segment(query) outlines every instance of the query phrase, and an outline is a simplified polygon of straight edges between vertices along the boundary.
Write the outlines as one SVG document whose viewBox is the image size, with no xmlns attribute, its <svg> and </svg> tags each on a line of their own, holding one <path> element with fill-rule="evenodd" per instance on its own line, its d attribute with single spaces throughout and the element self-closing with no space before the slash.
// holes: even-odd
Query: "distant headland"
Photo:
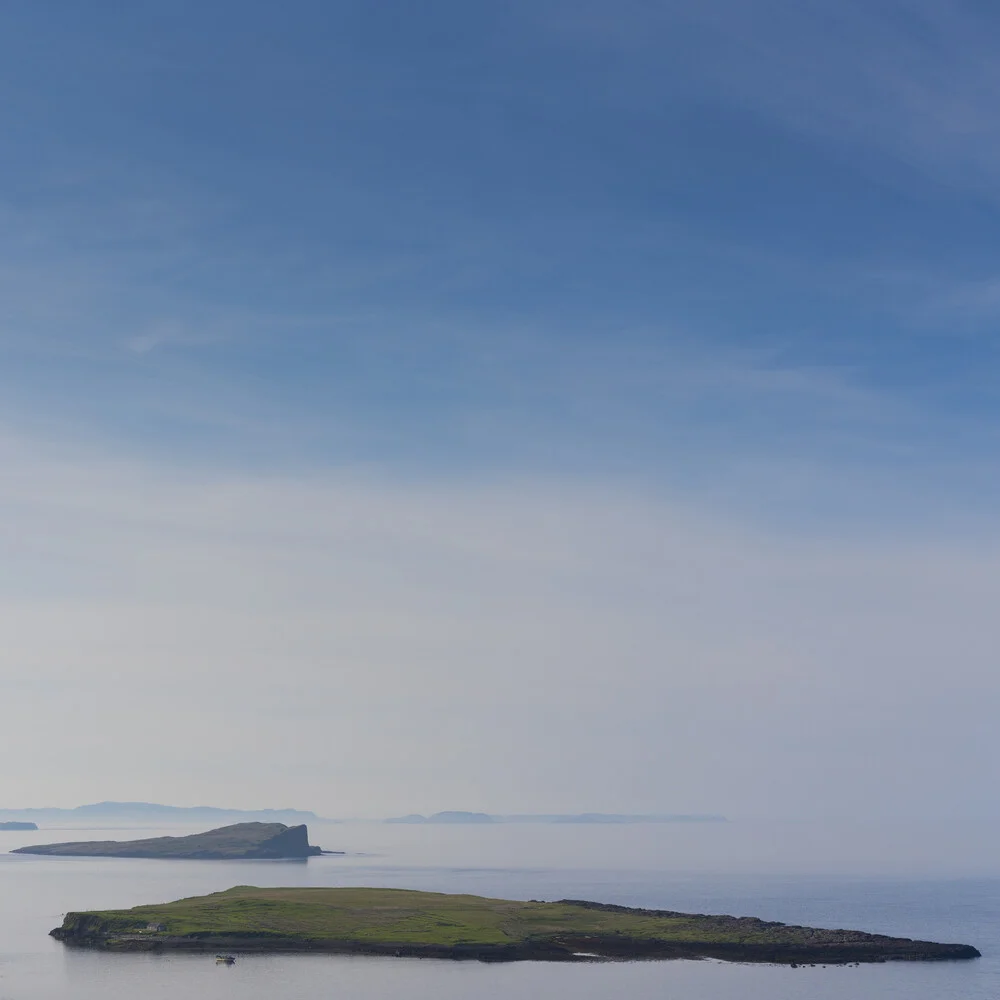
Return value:
<svg viewBox="0 0 1000 1000">
<path fill-rule="evenodd" d="M 162 825 L 195 823 L 216 824 L 244 821 L 281 822 L 293 825 L 320 821 L 314 812 L 291 809 L 272 809 L 250 810 L 204 806 L 184 807 L 145 802 L 104 801 L 70 808 L 49 807 L 35 808 L 12 808 L 0 809 L 0 821 L 29 821 L 49 825 L 78 826 L 87 825 L 100 827 L 125 823 L 131 825 Z"/>
<path fill-rule="evenodd" d="M 295 809 L 238 809 L 213 806 L 176 806 L 147 802 L 121 801 L 105 801 L 71 808 L 52 807 L 12 808 L 0 809 L 0 830 L 5 822 L 29 822 L 57 827 L 106 829 L 112 827 L 158 827 L 199 824 L 220 826 L 226 823 L 249 822 L 280 822 L 291 826 L 312 823 L 373 822 L 369 819 L 341 817 L 337 819 L 324 818 L 311 811 Z M 724 816 L 716 814 L 662 813 L 635 814 L 590 812 L 578 813 L 534 813 L 500 814 L 461 810 L 444 810 L 427 815 L 414 813 L 374 821 L 392 824 L 440 824 L 463 825 L 514 824 L 635 825 L 641 824 L 718 823 L 727 821 Z"/>
<path fill-rule="evenodd" d="M 713 823 L 726 822 L 726 817 L 715 814 L 625 814 L 603 813 L 555 814 L 493 814 L 453 810 L 438 812 L 430 815 L 412 814 L 385 819 L 384 823 L 397 824 L 574 824 L 578 825 L 601 824 L 626 825 L 672 823 Z"/>
<path fill-rule="evenodd" d="M 457 811 L 444 811 L 427 816 L 419 814 L 414 814 L 386 819 L 384 823 L 397 824 L 488 824 L 496 822 L 495 818 L 485 813 Z"/>
<path fill-rule="evenodd" d="M 34 822 L 12 821 L 0 822 L 0 831 L 24 831 L 37 830 L 39 826 Z"/>
<path fill-rule="evenodd" d="M 214 860 L 272 859 L 298 859 L 323 854 L 321 848 L 309 845 L 307 826 L 301 825 L 291 827 L 278 823 L 249 822 L 227 826 L 194 835 L 177 837 L 161 837 L 128 841 L 69 842 L 22 847 L 11 853 L 57 856 Z"/>
<path fill-rule="evenodd" d="M 570 900 L 556 902 L 520 901 L 382 888 L 261 888 L 241 886 L 223 892 L 126 910 L 69 913 L 52 935 L 69 945 L 115 951 L 158 950 L 348 953 L 493 961 L 710 958 L 734 961 L 791 964 L 975 959 L 981 954 L 971 945 L 934 943 L 847 930 L 823 930 L 742 917 L 698 915 Z"/>
</svg>

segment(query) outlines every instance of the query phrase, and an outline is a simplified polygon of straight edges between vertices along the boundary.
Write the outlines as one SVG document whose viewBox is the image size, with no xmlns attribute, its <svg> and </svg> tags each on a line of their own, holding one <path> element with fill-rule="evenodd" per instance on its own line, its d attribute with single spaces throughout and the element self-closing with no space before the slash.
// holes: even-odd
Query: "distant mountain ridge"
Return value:
<svg viewBox="0 0 1000 1000">
<path fill-rule="evenodd" d="M 80 823 L 104 824 L 127 821 L 145 823 L 220 823 L 228 819 L 267 822 L 283 822 L 293 826 L 322 820 L 313 812 L 293 809 L 270 809 L 252 810 L 232 809 L 208 806 L 181 807 L 145 802 L 126 802 L 106 801 L 69 808 L 47 807 L 42 808 L 0 809 L 0 820 L 25 821 L 47 824 L 72 825 Z"/>
<path fill-rule="evenodd" d="M 386 819 L 384 822 L 398 824 L 488 824 L 496 822 L 495 818 L 485 813 L 458 811 L 445 811 L 426 816 L 419 814 L 410 814 L 405 816 Z"/>
<path fill-rule="evenodd" d="M 513 823 L 534 824 L 601 824 L 612 825 L 678 823 L 703 823 L 726 822 L 725 816 L 714 814 L 621 814 L 599 813 L 564 814 L 525 814 L 495 815 L 479 812 L 453 811 L 443 811 L 426 816 L 421 814 L 409 814 L 404 816 L 388 818 L 383 822 L 393 824 L 509 824 Z"/>
<path fill-rule="evenodd" d="M 194 824 L 219 825 L 236 822 L 280 822 L 292 826 L 313 823 L 345 822 L 321 817 L 311 811 L 292 809 L 266 809 L 252 810 L 205 806 L 184 807 L 145 802 L 104 801 L 70 808 L 57 807 L 0 809 L 0 821 L 28 821 L 44 826 L 89 827 L 140 826 L 166 826 L 174 824 Z M 461 825 L 518 824 L 622 824 L 697 823 L 725 822 L 727 817 L 717 814 L 620 814 L 614 813 L 494 814 L 472 811 L 446 810 L 427 815 L 415 814 L 386 818 L 383 822 L 393 824 L 440 824 Z"/>
<path fill-rule="evenodd" d="M 502 822 L 574 824 L 617 824 L 621 825 L 636 824 L 693 823 L 707 823 L 726 822 L 726 817 L 718 814 L 629 814 L 583 813 L 581 814 L 527 815 L 513 815 L 500 818 Z"/>
</svg>

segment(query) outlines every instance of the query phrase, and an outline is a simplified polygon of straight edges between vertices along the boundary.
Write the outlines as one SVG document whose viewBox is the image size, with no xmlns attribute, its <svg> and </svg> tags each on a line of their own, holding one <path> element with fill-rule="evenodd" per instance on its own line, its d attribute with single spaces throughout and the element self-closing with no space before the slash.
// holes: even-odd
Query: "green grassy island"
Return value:
<svg viewBox="0 0 1000 1000">
<path fill-rule="evenodd" d="M 70 945 L 117 951 L 174 949 L 208 951 L 348 953 L 502 961 L 527 959 L 560 960 L 710 958 L 738 961 L 794 964 L 966 959 L 979 957 L 979 951 L 969 945 L 932 943 L 845 930 L 822 930 L 742 917 L 697 915 L 632 908 L 581 901 L 529 902 L 382 888 L 261 888 L 241 886 L 219 893 L 126 910 L 69 913 L 51 935 Z"/>
<path fill-rule="evenodd" d="M 280 823 L 249 822 L 230 825 L 198 834 L 179 837 L 168 836 L 130 841 L 71 842 L 21 847 L 13 852 L 38 855 L 213 860 L 264 859 L 296 859 L 322 854 L 322 849 L 308 845 L 308 829 L 303 825 L 289 827 Z"/>
</svg>

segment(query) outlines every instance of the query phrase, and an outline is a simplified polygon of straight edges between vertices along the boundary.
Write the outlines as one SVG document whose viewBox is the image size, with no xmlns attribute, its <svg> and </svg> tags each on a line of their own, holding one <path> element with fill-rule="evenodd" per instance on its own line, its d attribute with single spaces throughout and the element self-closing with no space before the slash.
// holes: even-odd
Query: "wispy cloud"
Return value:
<svg viewBox="0 0 1000 1000">
<path fill-rule="evenodd" d="M 549 26 L 574 44 L 630 53 L 609 72 L 612 89 L 615 72 L 631 82 L 627 91 L 632 102 L 653 99 L 665 80 L 683 80 L 706 96 L 713 96 L 815 137 L 886 156 L 992 199 L 1000 166 L 1000 115 L 994 97 L 1000 87 L 1000 72 L 994 56 L 1000 21 L 991 9 L 965 2 L 944 5 L 926 0 L 910 0 L 880 5 L 847 0 L 837 4 L 772 0 L 749 5 L 731 0 L 713 0 L 696 4 L 651 5 L 635 3 L 619 4 L 613 13 L 598 5 L 565 7 Z"/>
<path fill-rule="evenodd" d="M 152 324 L 141 333 L 129 337 L 123 342 L 126 349 L 136 354 L 143 355 L 158 349 L 171 346 L 188 347 L 207 345 L 220 342 L 225 337 L 217 330 L 193 331 L 184 324 L 173 321 L 160 321 Z"/>
</svg>

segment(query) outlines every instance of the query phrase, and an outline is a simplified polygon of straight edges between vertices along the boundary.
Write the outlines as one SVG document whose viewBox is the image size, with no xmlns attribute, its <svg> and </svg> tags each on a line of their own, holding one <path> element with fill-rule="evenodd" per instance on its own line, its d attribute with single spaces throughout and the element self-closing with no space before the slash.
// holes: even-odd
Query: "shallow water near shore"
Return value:
<svg viewBox="0 0 1000 1000">
<path fill-rule="evenodd" d="M 884 850 L 875 836 L 866 836 L 867 853 L 844 849 L 819 851 L 808 836 L 827 838 L 828 831 L 781 830 L 730 823 L 710 826 L 570 827 L 501 826 L 490 828 L 404 827 L 362 823 L 312 827 L 312 841 L 349 854 L 292 862 L 202 862 L 36 857 L 0 853 L 0 1000 L 197 997 L 201 1000 L 268 997 L 453 998 L 613 997 L 724 1000 L 770 1000 L 994 998 L 1000 994 L 1000 876 L 987 849 L 994 831 L 981 830 L 983 851 L 944 849 L 939 835 L 886 838 Z M 629 905 L 758 916 L 789 922 L 852 928 L 976 945 L 984 954 L 981 960 L 955 963 L 890 963 L 876 966 L 791 968 L 688 961 L 581 964 L 517 963 L 502 965 L 428 960 L 325 956 L 241 956 L 234 967 L 217 966 L 209 955 L 111 955 L 65 948 L 47 936 L 67 910 L 128 906 L 217 891 L 235 885 L 380 885 L 517 898 L 586 898 Z M 69 839 L 127 839 L 169 831 L 47 831 L 0 834 L 0 852 L 29 843 Z"/>
</svg>

